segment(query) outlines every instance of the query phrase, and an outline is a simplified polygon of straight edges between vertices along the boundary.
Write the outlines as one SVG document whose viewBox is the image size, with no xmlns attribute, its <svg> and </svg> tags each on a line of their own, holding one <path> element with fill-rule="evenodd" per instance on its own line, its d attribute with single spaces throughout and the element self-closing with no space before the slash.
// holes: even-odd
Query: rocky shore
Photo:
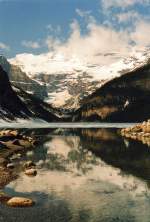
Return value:
<svg viewBox="0 0 150 222">
<path fill-rule="evenodd" d="M 1 130 L 0 133 L 0 189 L 3 189 L 8 183 L 17 178 L 17 174 L 15 168 L 15 161 L 21 158 L 25 152 L 31 149 L 35 148 L 36 143 L 36 139 L 28 136 L 26 136 L 20 133 L 16 130 Z M 7 205 L 11 207 L 28 207 L 33 205 L 34 203 L 33 201 L 27 198 L 17 197 L 10 197 L 6 194 L 2 192 L 0 194 L 0 203 L 6 204 Z M 30 161 L 25 163 L 21 166 L 21 170 L 28 176 L 36 176 L 37 172 L 35 168 L 35 164 Z"/>
<path fill-rule="evenodd" d="M 134 140 L 140 141 L 144 144 L 148 144 L 146 145 L 150 146 L 150 120 L 146 121 L 142 122 L 144 123 L 140 123 L 134 126 L 126 128 L 121 130 L 121 135 L 127 138 L 130 138 Z"/>
</svg>

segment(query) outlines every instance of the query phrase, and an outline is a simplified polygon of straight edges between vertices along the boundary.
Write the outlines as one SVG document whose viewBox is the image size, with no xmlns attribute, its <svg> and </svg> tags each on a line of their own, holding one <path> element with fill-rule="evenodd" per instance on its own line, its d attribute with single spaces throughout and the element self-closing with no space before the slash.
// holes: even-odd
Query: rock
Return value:
<svg viewBox="0 0 150 222">
<path fill-rule="evenodd" d="M 31 161 L 26 161 L 28 162 L 24 163 L 24 168 L 28 169 L 27 168 L 35 167 L 36 165 Z"/>
<path fill-rule="evenodd" d="M 14 131 L 10 131 L 10 135 L 11 135 L 16 137 L 18 135 L 18 131 L 16 130 L 12 130 Z"/>
<path fill-rule="evenodd" d="M 131 139 L 140 141 L 144 144 L 145 144 L 149 145 L 150 143 L 150 120 L 147 121 L 149 122 L 144 122 L 140 124 L 135 125 L 135 126 L 124 129 L 121 130 L 121 135 L 127 138 L 131 138 Z"/>
<path fill-rule="evenodd" d="M 25 148 L 31 148 L 32 147 L 32 143 L 30 141 L 26 140 L 19 140 L 19 144 Z"/>
<path fill-rule="evenodd" d="M 0 157 L 0 165 L 3 165 L 7 164 L 7 160 L 4 158 Z"/>
<path fill-rule="evenodd" d="M 12 157 L 10 157 L 10 160 L 15 160 L 20 158 L 21 156 L 21 154 L 19 153 L 17 154 L 12 155 Z"/>
<path fill-rule="evenodd" d="M 37 175 L 37 171 L 34 169 L 27 169 L 26 171 L 25 169 L 25 174 L 29 176 L 36 176 Z"/>
<path fill-rule="evenodd" d="M 6 135 L 9 135 L 10 131 L 11 130 L 4 130 L 0 131 L 0 137 L 2 137 Z"/>
<path fill-rule="evenodd" d="M 37 140 L 32 140 L 31 144 L 33 145 L 31 146 L 36 146 L 38 144 Z"/>
<path fill-rule="evenodd" d="M 34 152 L 33 151 L 29 151 L 25 154 L 28 156 L 33 156 L 34 154 Z"/>
<path fill-rule="evenodd" d="M 0 143 L 0 149 L 6 149 L 7 147 L 1 140 Z"/>
<path fill-rule="evenodd" d="M 11 207 L 30 207 L 34 205 L 34 201 L 30 199 L 21 197 L 14 197 L 12 198 L 7 201 L 7 205 Z"/>
<path fill-rule="evenodd" d="M 37 166 L 42 166 L 44 163 L 44 161 L 42 160 L 40 160 L 37 162 Z"/>
<path fill-rule="evenodd" d="M 18 139 L 15 139 L 11 142 L 15 145 L 20 145 L 20 144 Z"/>
<path fill-rule="evenodd" d="M 12 169 L 16 166 L 12 163 L 8 163 L 7 166 L 7 168 Z"/>
<path fill-rule="evenodd" d="M 15 151 L 20 150 L 24 149 L 23 148 L 22 146 L 13 144 L 13 141 L 10 140 L 6 142 L 2 142 L 1 140 L 1 144 L 2 143 L 8 148 Z"/>
</svg>

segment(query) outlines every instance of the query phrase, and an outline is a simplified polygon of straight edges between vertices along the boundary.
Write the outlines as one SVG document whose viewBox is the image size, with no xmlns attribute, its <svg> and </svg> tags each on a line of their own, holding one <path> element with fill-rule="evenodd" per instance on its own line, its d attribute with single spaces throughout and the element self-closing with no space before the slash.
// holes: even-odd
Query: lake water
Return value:
<svg viewBox="0 0 150 222">
<path fill-rule="evenodd" d="M 122 138 L 117 129 L 109 128 L 88 129 L 84 128 L 65 129 L 61 128 L 57 129 L 44 129 L 26 129 L 22 130 L 25 134 L 36 135 L 42 143 L 32 151 L 28 151 L 20 160 L 16 162 L 18 171 L 20 174 L 18 178 L 6 186 L 4 190 L 7 194 L 18 196 L 23 196 L 31 198 L 36 202 L 35 206 L 28 208 L 9 208 L 5 206 L 0 206 L 0 221 L 9 222 L 102 222 L 150 222 L 150 150 L 148 146 L 134 141 Z M 19 170 L 24 160 L 31 160 L 36 163 L 38 173 L 36 177 L 29 177 Z"/>
</svg>

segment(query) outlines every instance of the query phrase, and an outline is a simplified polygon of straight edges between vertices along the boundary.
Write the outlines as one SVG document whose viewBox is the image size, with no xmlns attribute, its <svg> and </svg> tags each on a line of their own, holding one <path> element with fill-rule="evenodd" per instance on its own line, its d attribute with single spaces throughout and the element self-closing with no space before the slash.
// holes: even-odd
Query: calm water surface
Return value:
<svg viewBox="0 0 150 222">
<path fill-rule="evenodd" d="M 150 148 L 146 145 L 122 138 L 119 134 L 117 129 L 98 128 L 100 129 L 34 129 L 30 130 L 26 129 L 22 130 L 25 134 L 34 134 L 41 141 L 41 145 L 35 148 L 32 152 L 28 151 L 25 156 L 16 163 L 18 172 L 20 167 L 25 160 L 31 160 L 35 162 L 37 166 L 38 173 L 36 177 L 28 177 L 21 172 L 17 180 L 13 181 L 5 187 L 4 191 L 11 195 L 29 197 L 36 201 L 36 206 L 27 209 L 23 208 L 16 209 L 4 206 L 0 206 L 0 221 L 13 222 L 70 222 L 150 222 Z"/>
</svg>

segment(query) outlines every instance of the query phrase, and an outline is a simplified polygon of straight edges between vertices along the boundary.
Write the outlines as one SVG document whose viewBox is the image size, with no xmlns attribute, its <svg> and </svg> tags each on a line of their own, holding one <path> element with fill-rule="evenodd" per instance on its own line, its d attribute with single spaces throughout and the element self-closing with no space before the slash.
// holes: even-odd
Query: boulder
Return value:
<svg viewBox="0 0 150 222">
<path fill-rule="evenodd" d="M 26 161 L 28 162 L 24 163 L 24 168 L 28 169 L 29 168 L 35 167 L 36 165 L 31 161 Z"/>
<path fill-rule="evenodd" d="M 30 207 L 34 205 L 34 201 L 30 199 L 21 197 L 14 197 L 12 198 L 7 201 L 7 205 L 11 207 Z"/>
<path fill-rule="evenodd" d="M 12 169 L 16 166 L 12 163 L 8 163 L 7 166 L 7 168 Z"/>
<path fill-rule="evenodd" d="M 15 154 L 13 154 L 10 158 L 10 160 L 14 160 L 19 159 L 21 158 L 21 154 L 19 153 Z"/>
<path fill-rule="evenodd" d="M 14 131 L 10 131 L 10 135 L 11 135 L 15 137 L 18 135 L 18 131 L 16 130 L 12 130 Z"/>
<path fill-rule="evenodd" d="M 23 146 L 24 148 L 28 148 L 27 149 L 32 147 L 32 143 L 30 141 L 26 140 L 19 140 L 19 145 Z"/>
<path fill-rule="evenodd" d="M 26 169 L 25 172 L 26 175 L 29 176 L 36 176 L 37 175 L 37 171 L 34 169 Z"/>
</svg>

